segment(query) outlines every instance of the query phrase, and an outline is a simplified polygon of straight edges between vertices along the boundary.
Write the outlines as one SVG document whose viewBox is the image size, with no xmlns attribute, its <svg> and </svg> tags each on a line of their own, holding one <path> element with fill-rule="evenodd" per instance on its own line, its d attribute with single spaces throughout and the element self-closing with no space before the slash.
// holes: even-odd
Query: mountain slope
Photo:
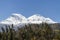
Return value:
<svg viewBox="0 0 60 40">
<path fill-rule="evenodd" d="M 57 23 L 55 22 L 49 18 L 46 18 L 38 14 L 36 14 L 31 16 L 27 19 L 31 22 L 34 23 L 40 23 L 44 22 L 49 23 Z"/>
<path fill-rule="evenodd" d="M 31 16 L 27 18 L 20 14 L 14 13 L 12 15 L 5 20 L 1 21 L 0 24 L 13 24 L 16 25 L 21 24 L 25 23 L 23 24 L 28 23 L 35 23 L 39 24 L 44 22 L 47 23 L 57 23 L 52 20 L 53 19 L 42 17 L 44 16 L 38 15 L 36 14 Z"/>
<path fill-rule="evenodd" d="M 4 20 L 0 23 L 5 24 L 14 24 L 15 25 L 20 23 L 24 21 L 28 21 L 27 20 L 23 15 L 14 13 L 15 14 L 13 14 L 5 20 Z"/>
</svg>

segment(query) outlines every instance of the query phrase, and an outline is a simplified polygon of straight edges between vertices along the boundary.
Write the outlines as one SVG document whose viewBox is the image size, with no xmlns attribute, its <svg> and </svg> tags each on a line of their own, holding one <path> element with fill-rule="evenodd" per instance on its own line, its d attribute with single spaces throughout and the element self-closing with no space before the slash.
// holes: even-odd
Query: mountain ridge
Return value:
<svg viewBox="0 0 60 40">
<path fill-rule="evenodd" d="M 35 24 L 33 23 L 37 24 L 35 23 L 39 24 L 43 22 L 50 23 L 57 23 L 52 20 L 53 19 L 47 18 L 45 17 L 38 14 L 39 15 L 36 14 L 31 16 L 27 18 L 26 17 L 22 15 L 17 13 L 13 13 L 11 16 L 6 19 L 1 21 L 0 23 L 5 24 L 12 24 L 16 25 L 22 23 L 31 23 Z"/>
</svg>

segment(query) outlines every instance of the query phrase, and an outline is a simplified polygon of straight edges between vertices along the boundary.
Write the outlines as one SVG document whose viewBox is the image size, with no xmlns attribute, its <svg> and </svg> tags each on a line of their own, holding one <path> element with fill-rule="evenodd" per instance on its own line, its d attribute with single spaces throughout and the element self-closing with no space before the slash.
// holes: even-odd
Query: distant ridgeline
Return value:
<svg viewBox="0 0 60 40">
<path fill-rule="evenodd" d="M 60 23 L 52 24 L 42 23 L 40 24 L 28 24 L 22 25 L 24 26 L 18 25 L 16 26 L 12 24 L 13 25 L 7 25 L 3 27 L 0 27 L 1 30 L 0 35 L 0 40 L 60 40 Z M 16 29 L 18 30 L 15 30 Z"/>
</svg>

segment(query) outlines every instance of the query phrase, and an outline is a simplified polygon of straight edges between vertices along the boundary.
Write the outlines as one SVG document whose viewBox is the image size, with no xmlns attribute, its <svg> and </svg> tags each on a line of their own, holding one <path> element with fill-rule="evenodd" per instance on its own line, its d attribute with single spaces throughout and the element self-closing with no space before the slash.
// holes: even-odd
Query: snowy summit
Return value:
<svg viewBox="0 0 60 40">
<path fill-rule="evenodd" d="M 0 22 L 0 23 L 5 24 L 12 24 L 16 25 L 22 23 L 36 23 L 34 24 L 38 23 L 37 24 L 45 22 L 46 23 L 57 23 L 52 20 L 53 19 L 47 18 L 46 17 L 36 14 L 31 16 L 27 18 L 24 16 L 20 14 L 15 13 L 14 12 L 11 16 L 4 20 Z"/>
</svg>

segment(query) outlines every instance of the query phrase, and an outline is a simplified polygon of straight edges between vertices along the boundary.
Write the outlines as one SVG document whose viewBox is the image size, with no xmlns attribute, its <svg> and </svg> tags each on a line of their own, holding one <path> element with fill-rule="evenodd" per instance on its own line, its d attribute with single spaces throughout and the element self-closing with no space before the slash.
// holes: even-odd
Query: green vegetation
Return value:
<svg viewBox="0 0 60 40">
<path fill-rule="evenodd" d="M 2 28 L 2 32 L 0 32 L 0 40 L 60 40 L 60 30 L 55 31 L 57 30 L 53 31 L 53 30 L 50 26 L 49 24 L 43 23 L 41 24 L 30 24 L 23 26 L 25 27 L 18 28 L 17 32 L 16 30 L 15 30 L 13 25 L 9 26 L 8 27 L 7 25 L 5 30 L 2 26 L 1 30 Z"/>
</svg>

